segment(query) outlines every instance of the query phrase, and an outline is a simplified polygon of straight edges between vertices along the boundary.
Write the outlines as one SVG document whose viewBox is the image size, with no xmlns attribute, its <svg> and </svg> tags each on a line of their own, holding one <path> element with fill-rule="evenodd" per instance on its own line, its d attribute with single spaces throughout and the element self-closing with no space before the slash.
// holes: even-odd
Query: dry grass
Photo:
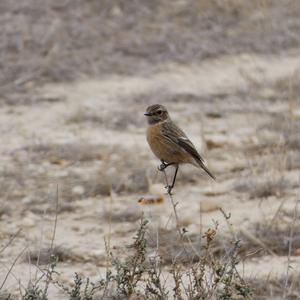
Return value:
<svg viewBox="0 0 300 300">
<path fill-rule="evenodd" d="M 32 163 L 40 163 L 44 161 L 48 161 L 52 164 L 63 165 L 75 163 L 79 162 L 83 162 L 95 160 L 101 160 L 110 150 L 107 145 L 95 145 L 80 143 L 76 143 L 74 144 L 48 144 L 32 145 L 22 149 L 18 151 L 25 151 L 29 157 L 29 158 Z"/>
<path fill-rule="evenodd" d="M 15 299 L 11 297 L 9 292 L 7 292 L 3 291 L 3 293 L 1 290 L 0 295 L 0 300 L 11 300 Z"/>
<path fill-rule="evenodd" d="M 253 224 L 253 232 L 254 236 L 264 243 L 266 246 L 266 250 L 270 250 L 274 253 L 285 256 L 288 254 L 290 239 L 290 224 L 284 224 L 284 225 L 276 223 L 272 225 L 264 223 Z M 293 246 L 292 255 L 298 255 L 297 252 L 300 247 L 300 233 L 299 235 L 300 226 L 298 223 L 294 228 L 295 234 L 292 240 Z M 251 242 L 248 240 L 245 244 L 245 248 L 250 252 L 253 248 L 253 245 L 251 248 Z"/>
<path fill-rule="evenodd" d="M 38 95 L 36 88 L 47 82 L 62 82 L 89 77 L 104 77 L 111 74 L 138 74 L 147 76 L 154 71 L 163 69 L 163 64 L 197 64 L 205 59 L 227 54 L 254 53 L 275 54 L 299 46 L 300 6 L 296 1 L 276 1 L 202 0 L 193 2 L 185 1 L 107 1 L 65 1 L 47 0 L 43 6 L 33 0 L 23 2 L 9 1 L 0 4 L 0 22 L 3 34 L 0 42 L 1 58 L 5 62 L 0 80 L 2 105 L 50 105 L 65 99 Z M 186 107 L 197 108 L 209 119 L 212 131 L 222 132 L 228 139 L 226 144 L 210 144 L 212 158 L 224 160 L 222 153 L 230 153 L 228 163 L 232 164 L 233 152 L 244 153 L 250 164 L 227 175 L 232 179 L 238 178 L 234 190 L 257 200 L 272 196 L 289 201 L 289 195 L 299 186 L 283 173 L 300 169 L 299 116 L 293 114 L 299 103 L 299 73 L 273 82 L 261 82 L 249 77 L 249 87 L 241 90 L 201 96 L 186 92 L 174 94 L 167 90 L 153 90 L 146 94 L 120 95 L 119 103 L 132 104 L 132 110 L 110 110 L 106 113 L 79 109 L 65 122 L 67 127 L 97 127 L 116 131 L 138 129 L 145 124 L 141 112 L 148 103 L 163 101 L 179 109 L 183 115 L 198 120 L 193 111 L 185 110 Z M 111 194 L 112 190 L 118 194 L 140 193 L 148 190 L 147 169 L 150 163 L 141 153 L 139 158 L 132 157 L 132 149 L 98 144 L 71 143 L 33 145 L 11 152 L 11 166 L 1 168 L 0 196 L 9 205 L 0 205 L 0 216 L 15 216 L 21 219 L 29 210 L 35 214 L 81 213 L 77 200 L 100 195 L 100 199 Z M 174 297 L 186 291 L 180 281 L 186 270 L 190 272 L 195 293 L 199 285 L 202 270 L 225 274 L 216 278 L 216 283 L 221 282 L 221 290 L 230 283 L 229 293 L 233 289 L 248 286 L 236 276 L 232 282 L 229 275 L 236 274 L 230 257 L 235 263 L 241 259 L 269 254 L 287 256 L 289 251 L 291 214 L 280 212 L 274 221 L 262 220 L 236 233 L 241 242 L 236 256 L 232 255 L 231 235 L 215 235 L 209 249 L 209 261 L 202 261 L 204 241 L 198 236 L 185 233 L 183 241 L 176 231 L 162 228 L 147 232 L 145 240 L 148 244 L 147 255 L 137 262 L 132 248 L 117 246 L 123 250 L 122 255 L 115 257 L 114 273 L 107 277 L 115 283 L 109 292 L 111 297 L 129 299 L 116 292 L 116 286 L 124 288 L 124 281 L 132 299 L 141 299 L 141 290 L 131 288 L 135 278 L 141 279 L 137 263 L 146 268 L 139 286 L 148 288 L 144 298 L 149 299 L 164 295 L 163 285 L 158 279 L 161 269 L 169 270 L 175 279 Z M 103 263 L 86 253 L 81 258 L 70 249 L 45 247 L 30 252 L 30 262 L 49 265 L 53 251 L 59 262 L 91 262 L 95 265 Z M 286 278 L 274 279 L 259 278 L 248 281 L 254 290 L 253 299 L 281 299 Z M 242 140 L 236 147 L 225 128 L 236 114 L 249 119 L 257 131 L 252 143 Z M 120 209 L 115 211 L 105 211 L 98 217 L 106 223 L 135 223 L 141 215 L 138 210 Z M 206 179 L 200 181 L 198 169 L 189 169 L 188 173 L 180 172 L 178 183 L 196 182 L 200 186 Z M 51 187 L 58 182 L 61 188 L 61 202 L 58 211 L 49 202 Z M 69 292 L 77 299 L 83 298 L 85 280 L 77 276 Z M 300 240 L 300 227 L 296 221 L 294 228 L 292 255 L 299 256 Z M 286 299 L 299 299 L 298 277 L 291 276 L 289 281 L 292 285 Z M 287 108 L 278 113 L 268 109 L 278 104 L 288 104 Z M 157 251 L 160 260 L 150 261 L 148 254 Z M 256 125 L 256 116 L 262 116 L 264 123 Z M 238 289 L 231 294 L 238 299 Z M 1 291 L 0 299 L 9 295 Z M 9 229 L 14 228 L 10 218 Z M 51 282 L 59 288 L 59 283 Z"/>
<path fill-rule="evenodd" d="M 269 277 L 271 278 L 265 278 L 265 280 L 252 279 L 248 279 L 248 283 L 253 287 L 253 295 L 254 299 L 260 300 L 283 299 L 286 278 L 282 277 L 283 278 L 275 278 Z M 289 279 L 290 285 L 288 286 L 288 290 L 285 300 L 295 300 L 300 298 L 299 274 L 296 273 L 290 276 Z"/>
<path fill-rule="evenodd" d="M 0 209 L 0 218 L 1 220 L 2 215 L 10 215 L 12 211 L 11 207 L 9 205 L 5 204 L 1 204 Z"/>
<path fill-rule="evenodd" d="M 102 214 L 102 218 L 107 222 L 119 223 L 120 222 L 135 222 L 141 218 L 141 211 L 134 206 L 129 208 L 116 210 L 110 211 L 104 211 Z"/>
<path fill-rule="evenodd" d="M 87 111 L 80 109 L 71 116 L 67 121 L 68 124 L 91 124 L 104 127 L 103 128 L 115 130 L 122 130 L 136 128 L 141 128 L 145 121 L 142 114 L 134 110 L 129 110 L 124 113 L 124 111 L 116 110 L 118 111 L 111 111 L 104 114 L 100 112 L 98 113 Z M 126 99 L 128 101 L 132 99 Z"/>
<path fill-rule="evenodd" d="M 148 190 L 148 181 L 146 171 L 146 162 L 142 159 L 138 158 L 132 159 L 129 149 L 105 145 L 93 145 L 81 143 L 76 144 L 57 144 L 35 145 L 18 150 L 14 152 L 14 171 L 2 173 L 1 185 L 10 187 L 1 191 L 6 193 L 2 196 L 17 199 L 24 198 L 28 199 L 25 202 L 30 205 L 39 204 L 45 201 L 49 198 L 49 191 L 50 187 L 59 182 L 64 200 L 69 201 L 99 195 L 109 195 L 112 189 L 118 193 L 140 192 Z M 62 206 L 64 210 L 73 209 L 72 207 Z"/>
<path fill-rule="evenodd" d="M 260 279 L 260 283 L 255 279 L 246 280 L 237 273 L 235 266 L 242 260 L 249 259 L 249 252 L 252 256 L 260 256 L 264 252 L 280 255 L 287 255 L 290 241 L 290 226 L 294 217 L 291 211 L 281 209 L 273 222 L 262 222 L 254 225 L 250 231 L 254 239 L 245 234 L 244 229 L 236 233 L 236 238 L 242 242 L 231 242 L 230 236 L 218 234 L 217 225 L 214 229 L 210 229 L 202 236 L 185 234 L 181 238 L 175 229 L 171 230 L 160 228 L 156 230 L 147 230 L 146 223 L 144 219 L 133 244 L 128 247 L 122 247 L 123 254 L 118 250 L 113 250 L 109 253 L 113 269 L 109 271 L 106 279 L 92 285 L 98 288 L 101 295 L 130 295 L 135 299 L 149 299 L 149 295 L 160 293 L 166 294 L 167 290 L 163 283 L 163 279 L 161 271 L 166 265 L 170 270 L 176 288 L 172 291 L 177 295 L 198 295 L 200 292 L 210 299 L 219 299 L 217 295 L 230 295 L 235 299 L 272 299 L 270 297 L 280 297 L 283 292 L 285 279 L 274 279 L 270 278 Z M 62 261 L 67 262 L 78 261 L 99 263 L 94 259 L 77 257 L 71 250 L 60 247 L 45 247 L 29 253 L 31 259 L 25 261 L 42 265 L 51 265 L 55 256 L 55 266 Z M 59 282 L 59 276 L 53 277 L 50 282 L 71 295 L 77 285 L 77 295 L 83 295 L 84 291 L 82 285 L 84 280 L 77 275 L 72 290 Z M 299 288 L 294 276 L 290 275 L 286 299 L 295 299 L 299 292 Z M 133 221 L 132 216 L 112 211 L 109 216 L 104 214 L 111 222 Z M 299 223 L 295 223 L 294 228 L 292 255 L 299 255 L 293 249 L 300 249 Z M 28 294 L 34 294 L 36 298 L 29 299 L 39 299 L 42 289 L 41 285 L 34 285 L 32 290 L 28 288 Z M 190 280 L 190 285 L 186 286 L 182 279 L 186 275 Z M 91 299 L 98 299 L 97 293 Z M 264 251 L 260 251 L 264 244 Z M 248 293 L 253 289 L 252 295 Z M 73 299 L 85 299 L 77 297 Z M 168 299 L 164 297 L 160 299 Z"/>
<path fill-rule="evenodd" d="M 62 3 L 48 0 L 42 8 L 33 0 L 29 0 L 25 3 L 15 2 L 2 2 L 1 7 L 0 22 L 3 33 L 0 45 L 2 60 L 6 62 L 0 80 L 2 92 L 5 96 L 7 104 L 34 103 L 34 88 L 41 83 L 48 81 L 61 81 L 72 80 L 83 75 L 102 76 L 111 73 L 126 73 L 151 71 L 155 65 L 175 61 L 180 62 L 191 61 L 196 62 L 206 57 L 212 57 L 222 54 L 240 53 L 246 51 L 269 53 L 278 52 L 284 45 L 285 49 L 299 46 L 299 3 L 294 1 L 264 1 L 258 0 L 249 2 L 239 1 L 198 1 L 191 3 L 187 1 L 176 2 L 168 1 L 161 3 L 161 1 L 134 1 L 129 4 L 125 0 L 76 2 L 68 0 Z M 288 18 L 290 22 L 280 22 Z M 199 44 L 199 34 L 201 39 Z"/>
<path fill-rule="evenodd" d="M 54 256 L 57 260 L 57 262 L 61 262 L 72 261 L 72 257 L 73 257 L 72 251 L 61 246 L 56 246 L 52 247 L 48 246 L 43 248 L 32 251 L 29 252 L 27 257 L 24 258 L 24 262 L 28 262 L 32 264 L 42 265 L 46 265 L 50 263 L 53 259 Z"/>
<path fill-rule="evenodd" d="M 263 220 L 259 222 L 251 224 L 249 228 L 236 229 L 235 238 L 241 241 L 240 246 L 238 251 L 240 258 L 245 260 L 266 255 L 288 256 L 290 241 L 292 244 L 292 250 L 291 255 L 299 256 L 300 242 L 300 225 L 297 221 L 293 226 L 294 233 L 291 241 L 290 232 L 294 212 L 289 211 L 281 207 L 272 220 Z M 168 230 L 164 228 L 159 228 L 150 230 L 147 236 L 148 246 L 153 249 L 157 249 L 164 265 L 171 265 L 175 260 L 179 263 L 187 266 L 193 262 L 197 262 L 201 257 L 201 250 L 203 246 L 203 242 L 198 235 L 184 234 L 184 239 L 183 241 L 175 230 Z M 234 239 L 230 233 L 222 233 L 222 235 L 217 234 L 210 246 L 210 254 L 215 257 L 220 258 L 224 257 L 232 247 L 232 240 Z"/>
<path fill-rule="evenodd" d="M 239 253 L 243 259 L 243 257 L 248 259 L 254 257 L 258 257 L 268 255 L 288 256 L 290 250 L 292 255 L 298 256 L 300 247 L 300 225 L 297 219 L 297 211 L 295 216 L 294 213 L 296 212 L 284 209 L 284 205 L 281 205 L 272 219 L 264 219 L 258 222 L 251 224 L 248 228 L 236 229 L 236 238 L 241 241 L 241 246 L 239 249 Z M 224 251 L 230 247 L 230 236 L 224 236 L 220 238 L 217 236 L 214 242 L 215 242 L 213 249 L 215 255 L 224 255 Z M 293 228 L 293 234 L 291 237 L 291 228 Z M 289 248 L 291 244 L 291 249 Z"/>
<path fill-rule="evenodd" d="M 188 264 L 199 261 L 200 255 L 199 251 L 201 244 L 199 237 L 185 235 L 184 242 L 175 230 L 170 230 L 163 228 L 158 228 L 157 230 L 151 229 L 147 236 L 148 246 L 154 250 L 157 249 L 161 260 L 164 265 L 171 265 L 175 261 L 181 264 Z"/>
<path fill-rule="evenodd" d="M 280 197 L 284 195 L 287 191 L 298 186 L 281 177 L 277 178 L 262 178 L 262 175 L 258 175 L 257 178 L 246 178 L 242 180 L 238 179 L 234 187 L 236 191 L 248 195 L 250 199 L 265 198 L 272 196 Z"/>
<path fill-rule="evenodd" d="M 290 151 L 287 156 L 286 165 L 287 170 L 291 170 L 300 169 L 300 151 Z"/>
</svg>

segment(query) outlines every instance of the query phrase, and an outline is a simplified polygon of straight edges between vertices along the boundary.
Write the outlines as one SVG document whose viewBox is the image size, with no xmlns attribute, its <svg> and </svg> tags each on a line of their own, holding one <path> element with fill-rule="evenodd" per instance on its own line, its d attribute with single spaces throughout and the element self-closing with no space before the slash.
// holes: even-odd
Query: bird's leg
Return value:
<svg viewBox="0 0 300 300">
<path fill-rule="evenodd" d="M 161 160 L 162 164 L 159 166 L 158 167 L 159 172 L 160 171 L 164 171 L 167 167 L 174 164 L 175 163 L 166 163 L 165 161 Z"/>
<path fill-rule="evenodd" d="M 176 166 L 175 172 L 172 183 L 173 184 L 169 185 L 166 186 L 168 193 L 169 194 L 171 195 L 171 192 L 175 184 L 177 174 L 179 167 L 178 163 Z"/>
</svg>

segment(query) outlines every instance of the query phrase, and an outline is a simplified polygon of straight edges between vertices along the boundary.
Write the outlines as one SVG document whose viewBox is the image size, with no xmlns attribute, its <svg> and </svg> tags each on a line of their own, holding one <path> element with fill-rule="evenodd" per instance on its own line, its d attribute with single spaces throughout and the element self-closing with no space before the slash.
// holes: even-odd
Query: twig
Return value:
<svg viewBox="0 0 300 300">
<path fill-rule="evenodd" d="M 176 226 L 176 228 L 180 237 L 183 247 L 183 249 L 187 254 L 188 252 L 185 246 L 184 237 L 184 231 L 183 233 L 179 225 L 179 219 L 176 208 L 178 204 L 178 202 L 175 203 L 171 191 L 168 190 L 168 194 L 172 205 L 175 218 Z M 196 257 L 200 257 L 199 254 L 193 245 L 188 236 L 187 239 L 190 245 L 196 256 Z M 166 184 L 168 186 L 169 186 L 167 176 L 165 170 L 163 170 L 165 178 Z M 178 257 L 180 254 L 179 252 Z"/>
<path fill-rule="evenodd" d="M 283 299 L 286 299 L 287 295 L 288 286 L 289 276 L 290 263 L 292 248 L 292 246 L 294 234 L 295 225 L 297 216 L 297 210 L 298 202 L 297 200 L 294 210 L 293 218 L 290 230 L 289 240 L 288 257 L 286 274 L 284 290 L 283 295 Z"/>
<path fill-rule="evenodd" d="M 112 208 L 113 198 L 112 189 L 110 190 L 109 205 L 109 214 L 108 218 L 109 216 L 108 223 L 108 238 L 107 243 L 108 249 L 110 252 L 111 238 L 111 231 L 112 215 Z"/>
<path fill-rule="evenodd" d="M 172 196 L 172 194 L 168 189 L 168 192 L 167 192 L 170 198 L 172 204 L 175 217 L 176 223 L 176 227 L 178 230 L 179 226 L 179 219 L 177 214 L 176 207 L 178 204 L 179 203 L 174 203 L 174 200 Z M 169 186 L 167 176 L 165 170 L 163 170 L 165 178 L 166 184 L 168 186 Z"/>
<path fill-rule="evenodd" d="M 181 239 L 183 240 L 183 233 L 181 231 L 179 224 L 179 220 L 177 212 L 176 207 L 178 204 L 178 202 L 175 203 L 171 193 L 168 189 L 168 194 L 171 201 L 172 207 L 173 207 L 174 217 L 175 215 L 176 228 L 179 234 Z M 163 172 L 165 177 L 166 185 L 169 186 L 166 172 L 165 171 L 164 169 Z"/>
<path fill-rule="evenodd" d="M 61 283 L 57 280 L 54 280 L 51 276 L 51 274 L 49 275 L 48 269 L 44 270 L 40 268 L 40 266 L 35 265 L 36 269 L 42 273 L 41 275 L 35 284 L 36 286 L 40 280 L 45 277 L 50 280 L 53 285 L 56 289 L 59 289 L 65 292 L 69 293 L 69 291 L 67 287 L 66 287 Z"/>
<path fill-rule="evenodd" d="M 10 273 L 15 279 L 18 283 L 20 283 L 20 286 L 21 284 L 22 288 L 25 288 L 25 286 L 21 283 L 20 282 L 20 279 L 18 278 L 17 277 L 11 270 Z M 0 263 L 8 272 L 10 268 L 11 267 L 8 267 L 5 263 L 1 262 Z"/>
<path fill-rule="evenodd" d="M 288 198 L 284 198 L 281 202 L 279 206 L 271 220 L 268 226 L 270 228 L 271 228 L 280 212 L 287 199 Z"/>
<path fill-rule="evenodd" d="M 271 255 L 276 256 L 275 252 L 274 252 L 262 241 L 256 237 L 251 233 L 247 230 L 242 228 L 240 229 L 240 233 L 256 244 L 260 246 L 271 254 Z M 236 241 L 238 241 L 235 230 L 234 231 L 233 225 L 227 220 L 229 220 L 231 216 L 230 214 L 226 215 L 225 211 L 221 208 L 219 208 L 223 215 L 225 219 L 231 233 L 236 243 Z"/>
<path fill-rule="evenodd" d="M 224 210 L 220 207 L 219 209 L 223 215 L 229 229 L 231 234 L 232 234 L 233 237 L 236 243 L 237 239 L 238 241 L 236 234 L 235 230 L 234 230 L 233 226 L 229 221 L 229 220 L 231 217 L 231 213 L 230 213 L 227 215 Z"/>
<path fill-rule="evenodd" d="M 53 249 L 54 241 L 56 233 L 57 223 L 58 216 L 58 212 L 59 196 L 58 185 L 57 183 L 56 194 L 56 198 L 55 215 L 55 219 L 54 224 L 53 233 L 51 241 L 50 252 L 52 256 L 53 253 Z"/>
<path fill-rule="evenodd" d="M 40 242 L 38 253 L 36 265 L 39 266 L 41 253 L 42 246 L 43 242 L 44 226 L 44 222 L 43 222 L 41 227 L 41 231 Z M 35 279 L 34 277 L 35 282 L 37 280 L 38 272 L 38 268 L 36 268 Z M 42 220 L 46 219 L 45 218 L 46 213 L 46 209 L 44 209 L 43 215 L 43 219 Z"/>
<path fill-rule="evenodd" d="M 0 287 L 0 291 L 2 289 L 8 277 L 11 272 L 17 261 L 22 255 L 27 248 L 27 245 L 19 254 L 15 259 L 12 264 L 10 268 L 9 269 L 9 270 L 6 275 L 3 282 L 2 283 Z"/>
<path fill-rule="evenodd" d="M 22 230 L 23 229 L 19 229 L 10 239 L 7 244 L 0 249 L 0 253 L 2 253 L 13 241 L 19 234 Z"/>
<path fill-rule="evenodd" d="M 51 275 L 53 271 L 52 264 L 51 259 L 52 261 L 53 253 L 53 248 L 57 225 L 58 213 L 59 195 L 58 185 L 57 183 L 56 194 L 55 215 L 55 218 L 53 231 L 50 248 L 50 262 L 48 265 L 47 270 L 45 287 L 43 293 L 43 299 L 45 299 L 47 294 L 48 289 L 51 279 Z M 50 269 L 51 267 L 51 271 Z"/>
<path fill-rule="evenodd" d="M 240 231 L 245 237 L 249 239 L 256 244 L 261 247 L 272 255 L 275 256 L 277 256 L 275 252 L 268 247 L 263 241 L 256 237 L 251 233 L 248 230 L 241 228 Z"/>
<path fill-rule="evenodd" d="M 202 240 L 203 232 L 202 227 L 203 229 L 202 212 L 202 205 L 200 201 L 199 206 L 199 253 L 201 250 Z"/>
</svg>

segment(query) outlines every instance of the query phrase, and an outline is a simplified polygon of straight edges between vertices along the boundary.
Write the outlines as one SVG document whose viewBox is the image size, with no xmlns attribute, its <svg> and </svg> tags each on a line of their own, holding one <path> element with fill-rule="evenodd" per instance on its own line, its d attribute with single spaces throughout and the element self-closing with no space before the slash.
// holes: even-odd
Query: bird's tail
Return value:
<svg viewBox="0 0 300 300">
<path fill-rule="evenodd" d="M 216 180 L 216 178 L 209 170 L 204 164 L 203 161 L 197 161 L 198 165 L 204 170 L 205 170 L 205 171 L 212 179 Z"/>
</svg>

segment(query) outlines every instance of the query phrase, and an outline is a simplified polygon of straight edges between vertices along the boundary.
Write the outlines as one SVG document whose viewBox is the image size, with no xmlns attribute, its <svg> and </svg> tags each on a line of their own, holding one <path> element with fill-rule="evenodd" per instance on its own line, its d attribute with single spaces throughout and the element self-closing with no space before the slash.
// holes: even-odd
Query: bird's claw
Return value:
<svg viewBox="0 0 300 300">
<path fill-rule="evenodd" d="M 173 195 L 171 192 L 173 188 L 172 186 L 168 185 L 164 187 L 167 189 L 167 193 L 170 195 Z"/>
<path fill-rule="evenodd" d="M 164 171 L 164 170 L 167 166 L 167 165 L 162 163 L 162 164 L 158 166 L 158 170 L 160 171 Z"/>
</svg>

